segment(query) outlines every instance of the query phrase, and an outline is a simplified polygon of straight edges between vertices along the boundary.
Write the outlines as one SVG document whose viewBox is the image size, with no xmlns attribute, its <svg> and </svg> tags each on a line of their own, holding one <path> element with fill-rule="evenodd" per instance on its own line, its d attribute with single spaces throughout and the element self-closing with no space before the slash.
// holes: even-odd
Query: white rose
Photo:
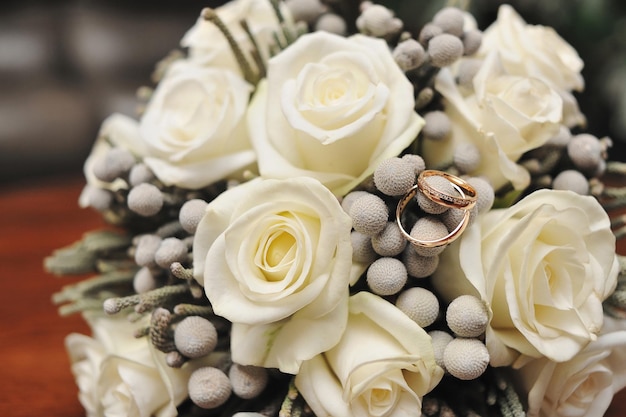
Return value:
<svg viewBox="0 0 626 417">
<path fill-rule="evenodd" d="M 583 63 L 575 49 L 559 36 L 553 28 L 539 25 L 528 25 L 510 5 L 501 5 L 498 11 L 497 19 L 483 34 L 480 54 L 486 55 L 496 50 L 501 54 L 503 63 L 508 72 L 515 75 L 538 78 L 549 84 L 556 89 L 569 91 L 573 90 L 580 91 L 584 88 L 584 81 L 581 73 Z"/>
<path fill-rule="evenodd" d="M 173 63 L 156 89 L 140 122 L 122 114 L 114 114 L 104 121 L 97 139 L 84 166 L 85 175 L 90 186 L 114 191 L 128 187 L 127 181 L 119 178 L 109 183 L 98 180 L 93 173 L 95 164 L 114 146 L 127 149 L 139 159 L 143 159 L 162 183 L 196 190 L 233 175 L 254 164 L 256 157 L 249 141 L 245 123 L 245 115 L 252 87 L 238 75 L 227 70 L 200 67 L 188 61 L 182 60 Z M 83 195 L 81 205 L 85 206 L 89 203 Z"/>
<path fill-rule="evenodd" d="M 135 338 L 133 333 L 138 326 L 123 318 L 109 317 L 99 313 L 88 313 L 84 315 L 93 330 L 93 338 L 75 333 L 67 336 L 66 345 L 79 391 L 79 399 L 89 417 L 151 417 L 172 417 L 177 415 L 176 407 L 188 397 L 187 382 L 192 371 L 200 366 L 211 363 L 212 358 L 190 361 L 178 370 L 165 364 L 165 354 L 156 351 L 146 338 Z"/>
<path fill-rule="evenodd" d="M 252 63 L 253 62 L 249 52 L 253 50 L 252 42 L 241 24 L 242 19 L 246 21 L 260 49 L 261 57 L 266 63 L 270 55 L 270 48 L 274 43 L 274 33 L 280 33 L 280 27 L 277 15 L 269 0 L 233 0 L 216 9 L 217 14 L 228 28 L 236 42 Z M 181 41 L 181 46 L 189 48 L 190 59 L 204 65 L 225 68 L 240 73 L 240 69 L 227 40 L 218 28 L 212 23 L 200 16 L 194 26 L 186 33 Z M 282 5 L 280 10 L 284 17 L 289 20 L 288 9 Z"/>
<path fill-rule="evenodd" d="M 245 115 L 252 87 L 238 75 L 228 70 L 201 67 L 188 61 L 176 61 L 169 69 L 157 87 L 140 121 L 139 132 L 147 150 L 144 161 L 164 184 L 194 189 L 203 187 L 236 173 L 254 162 L 255 156 L 249 142 L 245 126 Z"/>
<path fill-rule="evenodd" d="M 516 374 L 524 391 L 528 396 L 528 417 L 595 417 L 603 415 L 609 406 L 615 393 L 624 387 L 624 375 L 626 371 L 626 329 L 603 334 L 568 362 L 556 363 L 544 358 L 534 360 L 517 370 Z"/>
<path fill-rule="evenodd" d="M 193 246 L 194 276 L 203 286 L 216 314 L 224 317 L 233 323 L 231 342 L 232 357 L 236 363 L 268 367 L 276 367 L 287 373 L 296 373 L 301 362 L 331 347 L 338 341 L 345 326 L 350 278 L 361 274 L 352 267 L 351 219 L 342 209 L 337 199 L 319 182 L 310 178 L 301 177 L 287 180 L 268 180 L 258 179 L 235 187 L 223 193 L 210 203 L 196 230 Z"/>
<path fill-rule="evenodd" d="M 456 146 L 465 143 L 470 143 L 476 146 L 480 153 L 481 162 L 475 170 L 469 173 L 474 176 L 483 176 L 490 180 L 496 190 L 510 181 L 515 189 L 524 189 L 530 183 L 530 176 L 526 169 L 516 163 L 523 154 L 542 145 L 559 131 L 562 113 L 562 100 L 558 93 L 538 79 L 510 75 L 503 69 L 498 53 L 492 53 L 486 57 L 473 81 L 474 91 L 468 95 L 463 94 L 449 69 L 443 69 L 436 78 L 435 88 L 442 94 L 446 113 L 452 123 L 451 136 L 440 141 L 424 140 L 422 154 L 428 166 L 439 167 L 451 164 Z"/>
<path fill-rule="evenodd" d="M 520 363 L 528 357 L 537 358 L 543 356 L 557 362 L 569 361 L 590 342 L 596 339 L 603 322 L 602 303 L 614 289 L 619 268 L 615 248 L 615 241 L 607 214 L 593 197 L 579 195 L 569 191 L 545 190 L 535 191 L 508 209 L 493 210 L 481 216 L 477 222 L 466 230 L 460 239 L 442 253 L 439 267 L 434 275 L 433 283 L 447 300 L 465 293 L 474 294 L 482 298 L 489 307 L 491 318 L 486 334 L 486 344 L 494 366 L 511 365 L 521 353 Z"/>
<path fill-rule="evenodd" d="M 414 110 L 413 87 L 396 64 L 386 43 L 382 40 L 359 35 L 347 38 L 320 31 L 301 37 L 269 62 L 267 81 L 260 83 L 250 106 L 248 120 L 251 140 L 258 155 L 259 168 L 262 176 L 270 178 L 288 178 L 298 176 L 308 176 L 318 179 L 337 195 L 344 195 L 369 175 L 382 160 L 397 155 L 414 140 L 424 123 Z"/>
<path fill-rule="evenodd" d="M 422 397 L 436 386 L 443 376 L 443 370 L 436 365 L 430 336 L 420 327 L 392 304 L 371 293 L 361 292 L 350 298 L 348 324 L 340 342 L 330 350 L 303 363 L 295 381 L 296 386 L 317 417 L 415 416 L 420 414 Z"/>
<path fill-rule="evenodd" d="M 563 123 L 569 127 L 584 125 L 586 118 L 580 111 L 576 98 L 571 94 L 572 90 L 579 91 L 584 90 L 584 80 L 581 73 L 584 64 L 576 50 L 557 34 L 553 28 L 539 25 L 528 25 L 510 5 L 501 5 L 498 11 L 497 20 L 488 28 L 484 32 L 480 50 L 477 56 L 484 56 L 494 51 L 500 52 L 505 69 L 513 75 L 537 78 L 547 83 L 561 95 L 564 101 L 563 114 Z"/>
</svg>

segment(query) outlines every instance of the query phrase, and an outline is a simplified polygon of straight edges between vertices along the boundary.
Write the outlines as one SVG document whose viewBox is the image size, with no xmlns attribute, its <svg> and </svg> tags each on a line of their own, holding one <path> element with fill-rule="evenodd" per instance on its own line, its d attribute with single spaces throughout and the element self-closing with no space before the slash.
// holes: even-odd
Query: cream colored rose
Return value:
<svg viewBox="0 0 626 417">
<path fill-rule="evenodd" d="M 227 177 L 251 165 L 255 160 L 255 154 L 251 149 L 245 126 L 245 115 L 252 87 L 238 75 L 227 70 L 202 67 L 187 61 L 176 61 L 169 69 L 157 87 L 140 121 L 139 132 L 147 150 L 144 161 L 161 181 L 167 184 L 193 189 L 200 188 Z"/>
<path fill-rule="evenodd" d="M 182 60 L 173 64 L 155 90 L 140 122 L 122 114 L 115 114 L 106 119 L 84 167 L 85 175 L 90 186 L 114 191 L 128 187 L 127 181 L 119 178 L 109 183 L 97 179 L 93 173 L 95 164 L 114 146 L 126 149 L 149 166 L 159 180 L 166 184 L 192 189 L 202 188 L 215 182 L 237 174 L 245 168 L 253 167 L 256 157 L 249 141 L 245 124 L 245 117 L 252 87 L 238 75 L 227 70 L 200 67 L 188 61 Z M 84 197 L 81 205 L 89 205 Z"/>
<path fill-rule="evenodd" d="M 557 34 L 553 28 L 539 25 L 528 25 L 510 5 L 501 5 L 498 11 L 497 20 L 488 28 L 484 31 L 481 48 L 476 56 L 485 56 L 494 51 L 500 52 L 505 69 L 513 75 L 536 78 L 548 84 L 559 93 L 563 99 L 563 123 L 569 127 L 585 124 L 586 118 L 580 111 L 576 98 L 571 94 L 572 90 L 579 91 L 584 90 L 584 80 L 581 73 L 584 64 L 576 50 Z"/>
<path fill-rule="evenodd" d="M 595 417 L 603 415 L 611 403 L 614 394 L 624 387 L 624 375 L 626 371 L 626 330 L 620 330 L 603 334 L 568 362 L 556 363 L 544 358 L 531 361 L 515 372 L 524 391 L 528 396 L 528 417 Z"/>
<path fill-rule="evenodd" d="M 441 255 L 440 265 L 433 277 L 434 285 L 446 299 L 451 299 L 460 294 L 469 293 L 481 297 L 490 308 L 490 321 L 486 334 L 486 343 L 493 366 L 511 365 L 521 354 L 520 363 L 527 357 L 538 358 L 544 356 L 553 361 L 560 362 L 572 359 L 590 342 L 596 339 L 603 322 L 602 302 L 614 289 L 619 268 L 615 250 L 615 241 L 607 214 L 594 198 L 570 192 L 544 189 L 534 192 L 508 209 L 493 210 L 485 214 Z"/>
<path fill-rule="evenodd" d="M 347 38 L 320 31 L 303 36 L 281 53 L 270 60 L 267 79 L 259 85 L 249 109 L 248 120 L 251 140 L 258 155 L 259 168 L 262 176 L 270 178 L 288 178 L 296 176 L 308 176 L 318 179 L 337 195 L 344 195 L 371 173 L 382 160 L 397 155 L 414 140 L 424 122 L 414 110 L 413 87 L 394 61 L 386 43 L 382 40 L 359 35 Z"/>
<path fill-rule="evenodd" d="M 233 323 L 231 344 L 232 356 L 236 363 L 278 368 L 285 373 L 296 373 L 302 361 L 330 348 L 339 340 L 346 322 L 348 293 L 352 268 L 351 219 L 342 209 L 337 199 L 319 182 L 310 178 L 301 177 L 287 180 L 268 180 L 258 179 L 235 187 L 223 193 L 210 203 L 196 230 L 193 246 L 194 276 L 203 286 L 216 314 L 224 317 Z M 358 276 L 360 271 L 354 271 L 354 276 Z"/>
<path fill-rule="evenodd" d="M 422 397 L 436 386 L 443 376 L 443 370 L 436 365 L 430 336 L 420 327 L 392 304 L 371 293 L 360 292 L 350 298 L 348 325 L 340 341 L 335 347 L 303 363 L 295 381 L 297 387 L 317 417 L 415 416 L 420 414 Z"/>
<path fill-rule="evenodd" d="M 500 56 L 495 52 L 486 57 L 473 81 L 474 90 L 466 96 L 457 84 L 449 69 L 443 69 L 436 80 L 435 87 L 442 95 L 444 100 L 445 112 L 452 122 L 452 131 L 449 137 L 439 141 L 424 139 L 422 155 L 429 167 L 443 167 L 451 164 L 456 146 L 469 142 L 479 149 L 481 162 L 470 175 L 487 177 L 496 190 L 510 181 L 515 189 L 523 189 L 529 185 L 530 176 L 526 169 L 516 163 L 525 152 L 539 147 L 558 132 L 560 126 L 562 111 L 562 99 L 556 92 L 540 80 L 508 74 L 501 65 Z"/>
<path fill-rule="evenodd" d="M 513 75 L 537 78 L 547 83 L 559 91 L 581 91 L 584 87 L 584 81 L 581 73 L 583 63 L 575 49 L 559 36 L 553 28 L 537 25 L 528 25 L 510 5 L 501 5 L 498 11 L 497 20 L 488 28 L 484 31 L 479 55 L 485 56 L 494 51 L 501 53 L 503 63 L 507 71 Z"/>
<path fill-rule="evenodd" d="M 93 330 L 93 338 L 75 333 L 67 336 L 66 345 L 79 391 L 79 399 L 86 411 L 88 417 L 151 417 L 172 417 L 177 415 L 176 406 L 187 398 L 187 382 L 192 371 L 201 366 L 211 364 L 217 355 L 189 362 L 179 369 L 169 367 L 165 362 L 165 354 L 156 351 L 146 338 L 135 338 L 133 333 L 139 325 L 128 322 L 125 318 L 107 317 L 100 313 L 88 313 L 84 315 Z"/>
<path fill-rule="evenodd" d="M 270 58 L 270 48 L 274 43 L 274 33 L 280 33 L 280 27 L 277 15 L 269 0 L 233 0 L 216 9 L 217 14 L 231 32 L 236 42 L 246 54 L 250 61 L 254 62 L 249 52 L 253 50 L 252 42 L 241 24 L 242 19 L 246 21 L 260 49 L 261 57 L 265 62 Z M 186 33 L 181 41 L 181 46 L 189 48 L 189 55 L 190 59 L 204 65 L 229 69 L 240 74 L 240 69 L 228 42 L 222 33 L 213 23 L 206 21 L 203 17 L 199 17 L 195 25 Z M 286 19 L 290 20 L 288 9 L 282 4 L 280 11 Z"/>
</svg>

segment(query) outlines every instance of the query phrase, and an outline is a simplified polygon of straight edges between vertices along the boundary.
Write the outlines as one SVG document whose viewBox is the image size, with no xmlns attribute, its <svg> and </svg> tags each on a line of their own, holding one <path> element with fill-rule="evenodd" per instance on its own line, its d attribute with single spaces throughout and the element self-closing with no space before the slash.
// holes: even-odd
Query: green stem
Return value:
<svg viewBox="0 0 626 417">
<path fill-rule="evenodd" d="M 176 278 L 189 281 L 194 279 L 193 274 L 193 269 L 185 268 L 180 262 L 175 262 L 170 265 L 170 271 Z"/>
<path fill-rule="evenodd" d="M 258 78 L 260 79 L 266 77 L 267 71 L 265 64 L 261 55 L 261 51 L 255 36 L 253 34 L 246 20 L 242 20 L 241 25 L 246 33 L 253 46 L 252 56 L 256 65 L 258 69 Z"/>
<path fill-rule="evenodd" d="M 206 20 L 214 24 L 225 37 L 229 45 L 246 80 L 253 85 L 256 85 L 260 79 L 259 74 L 254 70 L 245 56 L 241 48 L 226 25 L 217 14 L 216 11 L 210 8 L 204 8 L 201 13 L 201 16 Z"/>
<path fill-rule="evenodd" d="M 212 317 L 214 314 L 212 307 L 193 304 L 179 304 L 174 307 L 174 313 L 179 316 L 191 316 Z"/>
<path fill-rule="evenodd" d="M 281 11 L 280 10 L 280 1 L 278 0 L 271 0 L 270 2 L 273 8 L 275 14 L 280 24 L 284 23 L 284 17 Z"/>
<path fill-rule="evenodd" d="M 143 313 L 154 308 L 159 305 L 163 304 L 164 302 L 172 300 L 176 297 L 185 294 L 189 294 L 189 286 L 186 284 L 164 286 L 145 293 L 132 295 L 125 297 L 110 298 L 105 300 L 104 307 L 105 311 L 109 314 L 115 314 L 128 307 L 134 306 L 137 313 Z"/>
<path fill-rule="evenodd" d="M 125 274 L 119 273 L 111 273 L 90 278 L 79 282 L 75 284 L 63 287 L 61 291 L 54 294 L 53 293 L 52 300 L 54 304 L 59 304 L 80 299 L 84 296 L 85 292 L 92 291 L 112 285 L 124 282 L 128 282 L 133 276 L 129 277 Z"/>
</svg>

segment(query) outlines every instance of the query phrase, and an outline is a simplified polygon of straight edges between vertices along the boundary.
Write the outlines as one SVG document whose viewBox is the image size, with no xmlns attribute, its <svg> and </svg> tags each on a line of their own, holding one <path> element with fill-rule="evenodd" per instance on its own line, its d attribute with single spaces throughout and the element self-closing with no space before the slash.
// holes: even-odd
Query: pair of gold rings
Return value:
<svg viewBox="0 0 626 417">
<path fill-rule="evenodd" d="M 430 248 L 444 246 L 452 242 L 458 238 L 468 225 L 470 217 L 470 210 L 475 206 L 477 199 L 477 194 L 475 189 L 466 181 L 456 176 L 437 170 L 425 170 L 420 173 L 416 184 L 399 200 L 396 211 L 396 221 L 402 234 L 409 243 L 416 246 Z M 402 224 L 402 217 L 405 210 L 411 200 L 415 197 L 418 192 L 420 192 L 431 201 L 450 208 L 460 209 L 464 211 L 464 215 L 462 221 L 447 235 L 439 239 L 433 240 L 420 240 L 413 237 L 405 230 Z M 428 183 L 427 178 L 433 176 L 440 176 L 448 180 L 454 189 L 458 192 L 459 196 L 454 196 L 436 189 Z"/>
</svg>

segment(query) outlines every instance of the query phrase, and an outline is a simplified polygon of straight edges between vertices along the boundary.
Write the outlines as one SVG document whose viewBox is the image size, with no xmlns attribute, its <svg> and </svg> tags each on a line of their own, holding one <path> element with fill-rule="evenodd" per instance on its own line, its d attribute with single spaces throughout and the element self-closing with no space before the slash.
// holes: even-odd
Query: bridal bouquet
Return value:
<svg viewBox="0 0 626 417">
<path fill-rule="evenodd" d="M 91 326 L 93 335 L 70 334 L 65 340 L 82 403 L 88 416 L 377 416 L 601 416 L 616 392 L 626 385 L 626 259 L 615 252 L 616 240 L 626 234 L 626 218 L 612 211 L 626 206 L 626 189 L 615 186 L 626 174 L 626 164 L 608 160 L 611 141 L 588 133 L 574 93 L 583 89 L 582 60 L 552 28 L 527 24 L 509 5 L 500 6 L 496 21 L 482 32 L 469 12 L 453 7 L 442 8 L 416 34 L 406 30 L 412 16 L 397 16 L 383 4 L 309 0 L 235 0 L 217 9 L 206 8 L 181 41 L 182 48 L 156 65 L 155 86 L 138 90 L 143 104 L 136 119 L 116 113 L 105 120 L 85 166 L 86 185 L 78 203 L 98 211 L 112 227 L 87 233 L 81 241 L 53 253 L 44 263 L 50 272 L 61 275 L 92 273 L 93 277 L 64 288 L 53 297 L 62 314 L 80 313 Z"/>
</svg>

